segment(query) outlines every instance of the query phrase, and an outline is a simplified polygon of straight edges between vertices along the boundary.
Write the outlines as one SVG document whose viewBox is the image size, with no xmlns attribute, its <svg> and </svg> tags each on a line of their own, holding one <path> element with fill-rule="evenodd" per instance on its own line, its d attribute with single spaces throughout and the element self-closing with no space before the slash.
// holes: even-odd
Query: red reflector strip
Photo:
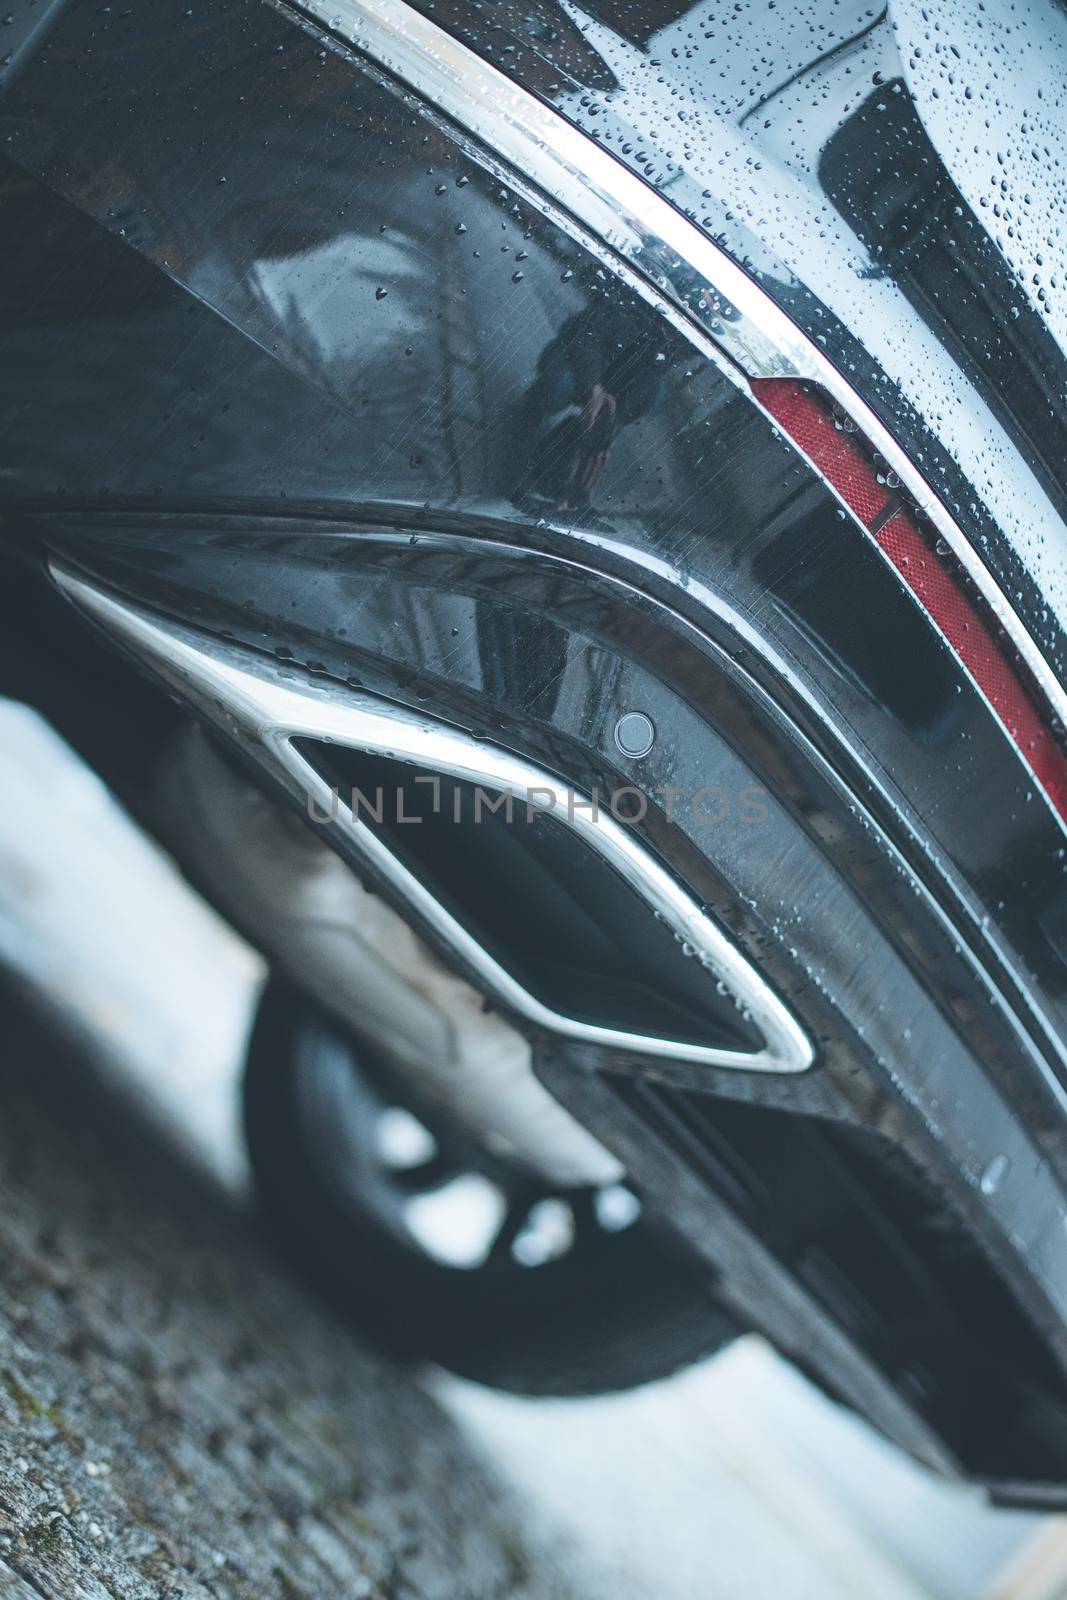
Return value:
<svg viewBox="0 0 1067 1600">
<path fill-rule="evenodd" d="M 751 381 L 757 399 L 826 478 L 887 555 L 988 700 L 1061 819 L 1067 822 L 1067 759 L 1053 735 L 1049 717 L 1032 694 L 1004 644 L 996 621 L 972 597 L 952 566 L 943 561 L 907 506 L 899 502 L 892 487 L 878 476 L 863 437 L 842 427 L 819 392 L 792 380 L 767 379 Z"/>
</svg>

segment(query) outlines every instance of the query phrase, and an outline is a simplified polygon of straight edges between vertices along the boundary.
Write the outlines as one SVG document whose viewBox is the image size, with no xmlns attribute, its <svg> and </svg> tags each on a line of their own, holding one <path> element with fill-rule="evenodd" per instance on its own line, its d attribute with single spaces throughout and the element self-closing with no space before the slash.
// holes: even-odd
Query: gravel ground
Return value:
<svg viewBox="0 0 1067 1600">
<path fill-rule="evenodd" d="M 18 999 L 0 996 L 6 1045 L 0 1087 L 0 1595 L 62 1600 L 157 1597 L 248 1600 L 336 1595 L 352 1600 L 446 1600 L 589 1595 L 561 1578 L 559 1538 L 538 1543 L 446 1413 L 409 1379 L 340 1330 L 267 1261 L 249 1223 L 234 1204 L 169 1149 L 93 1074 L 80 1049 L 28 1017 Z"/>
</svg>

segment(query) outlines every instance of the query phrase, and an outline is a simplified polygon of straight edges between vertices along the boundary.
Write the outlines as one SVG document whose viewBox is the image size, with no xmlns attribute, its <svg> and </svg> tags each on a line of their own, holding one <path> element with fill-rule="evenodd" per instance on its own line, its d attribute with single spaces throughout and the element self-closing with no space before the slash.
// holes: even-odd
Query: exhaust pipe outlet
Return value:
<svg viewBox="0 0 1067 1600">
<path fill-rule="evenodd" d="M 391 906 L 362 886 L 354 872 L 294 814 L 271 800 L 196 727 L 189 725 L 173 740 L 160 769 L 157 802 L 161 835 L 193 882 L 275 966 L 312 996 L 394 1071 L 447 1110 L 492 1150 L 519 1158 L 540 1178 L 559 1186 L 611 1184 L 623 1176 L 619 1163 L 547 1091 L 532 1071 L 530 1043 L 501 1015 L 486 1011 L 482 994 L 445 966 Z"/>
</svg>

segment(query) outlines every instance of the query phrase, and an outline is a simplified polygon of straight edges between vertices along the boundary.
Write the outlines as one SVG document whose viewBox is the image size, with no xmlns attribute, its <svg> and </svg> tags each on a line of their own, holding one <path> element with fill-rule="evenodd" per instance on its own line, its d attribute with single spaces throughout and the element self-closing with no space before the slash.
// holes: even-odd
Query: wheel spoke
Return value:
<svg viewBox="0 0 1067 1600">
<path fill-rule="evenodd" d="M 441 1153 L 437 1153 L 426 1160 L 410 1167 L 388 1167 L 389 1184 L 400 1193 L 411 1196 L 427 1193 L 443 1187 L 457 1176 L 456 1165 Z"/>
<path fill-rule="evenodd" d="M 526 1223 L 535 1197 L 529 1194 L 525 1197 L 514 1196 L 511 1199 L 503 1220 L 494 1238 L 487 1257 L 487 1264 L 495 1265 L 504 1260 L 510 1259 L 513 1245 Z"/>
<path fill-rule="evenodd" d="M 602 1231 L 596 1207 L 597 1191 L 591 1188 L 581 1188 L 567 1192 L 565 1197 L 572 1213 L 576 1238 L 582 1239 Z"/>
</svg>

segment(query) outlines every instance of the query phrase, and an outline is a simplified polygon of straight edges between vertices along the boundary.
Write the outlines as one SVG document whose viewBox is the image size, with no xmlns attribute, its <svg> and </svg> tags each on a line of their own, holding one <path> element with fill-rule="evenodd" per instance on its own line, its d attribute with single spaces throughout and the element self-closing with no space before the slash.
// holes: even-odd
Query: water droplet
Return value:
<svg viewBox="0 0 1067 1600">
<path fill-rule="evenodd" d="M 980 1186 L 982 1193 L 988 1196 L 996 1194 L 1002 1186 L 1010 1170 L 1010 1160 L 1006 1154 L 998 1154 L 990 1161 L 982 1175 L 980 1182 Z"/>
</svg>

